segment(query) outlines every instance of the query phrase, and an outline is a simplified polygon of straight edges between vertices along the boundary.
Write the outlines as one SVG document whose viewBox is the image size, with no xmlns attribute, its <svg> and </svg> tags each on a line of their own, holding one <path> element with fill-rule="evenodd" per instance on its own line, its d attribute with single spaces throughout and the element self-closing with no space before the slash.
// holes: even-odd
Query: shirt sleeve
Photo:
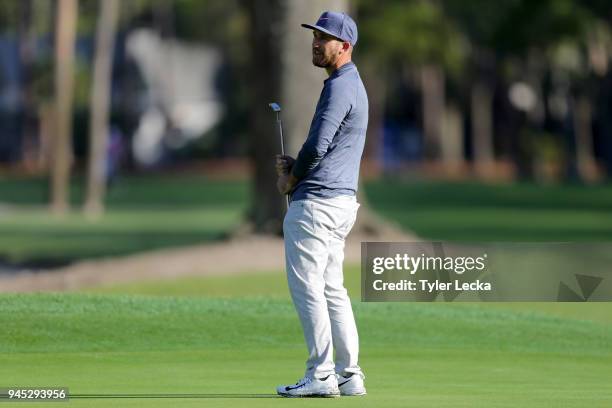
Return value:
<svg viewBox="0 0 612 408">
<path fill-rule="evenodd" d="M 346 116 L 349 113 L 351 104 L 347 93 L 348 89 L 343 89 L 334 81 L 330 81 L 324 88 L 312 121 L 308 136 L 299 153 L 292 169 L 292 173 L 297 179 L 301 179 L 305 177 L 309 171 L 316 167 L 327 152 L 328 148 Z"/>
</svg>

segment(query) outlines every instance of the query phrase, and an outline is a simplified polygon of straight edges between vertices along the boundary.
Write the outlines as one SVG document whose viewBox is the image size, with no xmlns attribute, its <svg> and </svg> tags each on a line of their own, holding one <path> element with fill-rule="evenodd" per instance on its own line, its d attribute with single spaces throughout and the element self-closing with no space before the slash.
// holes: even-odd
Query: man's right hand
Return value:
<svg viewBox="0 0 612 408">
<path fill-rule="evenodd" d="M 290 156 L 284 155 L 276 155 L 276 170 L 278 177 L 289 174 L 296 160 Z"/>
</svg>

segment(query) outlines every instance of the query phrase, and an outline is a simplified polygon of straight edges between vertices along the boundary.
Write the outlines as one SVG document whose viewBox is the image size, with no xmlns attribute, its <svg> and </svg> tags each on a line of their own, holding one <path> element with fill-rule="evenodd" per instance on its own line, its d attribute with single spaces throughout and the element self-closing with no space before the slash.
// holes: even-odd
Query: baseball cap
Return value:
<svg viewBox="0 0 612 408">
<path fill-rule="evenodd" d="M 308 24 L 301 24 L 302 27 L 320 31 L 340 39 L 348 42 L 353 46 L 356 44 L 358 37 L 357 25 L 351 17 L 344 13 L 326 11 L 321 14 L 318 20 L 314 25 Z"/>
</svg>

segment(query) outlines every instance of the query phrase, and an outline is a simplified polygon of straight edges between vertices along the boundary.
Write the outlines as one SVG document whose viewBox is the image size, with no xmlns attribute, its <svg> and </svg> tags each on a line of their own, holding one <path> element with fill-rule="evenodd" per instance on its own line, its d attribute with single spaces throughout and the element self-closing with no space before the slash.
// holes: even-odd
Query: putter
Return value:
<svg viewBox="0 0 612 408">
<path fill-rule="evenodd" d="M 269 107 L 276 113 L 276 121 L 278 125 L 278 130 L 279 134 L 281 151 L 281 155 L 285 156 L 283 132 L 281 118 L 280 116 L 281 108 L 279 104 L 275 102 L 271 102 L 273 103 L 269 103 Z M 289 198 L 287 194 L 285 197 L 286 199 L 286 203 L 288 209 L 289 206 Z"/>
</svg>

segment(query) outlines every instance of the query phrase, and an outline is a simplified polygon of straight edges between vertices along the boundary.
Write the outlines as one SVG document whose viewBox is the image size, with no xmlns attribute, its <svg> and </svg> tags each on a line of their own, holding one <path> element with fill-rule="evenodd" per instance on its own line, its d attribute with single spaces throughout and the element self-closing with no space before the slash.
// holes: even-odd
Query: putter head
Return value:
<svg viewBox="0 0 612 408">
<path fill-rule="evenodd" d="M 273 103 L 269 103 L 269 107 L 275 112 L 280 112 L 281 110 L 281 108 L 279 104 L 274 102 Z"/>
</svg>

